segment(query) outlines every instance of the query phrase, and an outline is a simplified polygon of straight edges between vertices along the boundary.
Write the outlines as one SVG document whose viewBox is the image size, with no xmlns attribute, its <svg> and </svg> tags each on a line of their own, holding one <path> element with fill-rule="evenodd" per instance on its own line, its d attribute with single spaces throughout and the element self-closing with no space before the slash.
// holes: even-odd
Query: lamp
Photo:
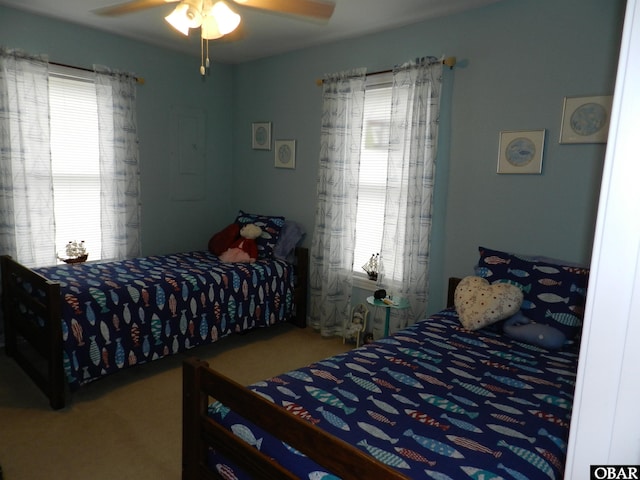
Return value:
<svg viewBox="0 0 640 480">
<path fill-rule="evenodd" d="M 213 0 L 182 0 L 171 13 L 164 18 L 171 26 L 185 35 L 188 35 L 190 29 L 201 27 L 201 56 L 202 60 L 200 70 L 203 76 L 209 67 L 208 48 L 208 41 L 219 38 L 234 31 L 238 26 L 241 20 L 240 15 L 233 11 L 223 0 L 219 0 L 214 5 Z M 206 43 L 206 62 L 205 58 L 205 41 Z"/>
</svg>

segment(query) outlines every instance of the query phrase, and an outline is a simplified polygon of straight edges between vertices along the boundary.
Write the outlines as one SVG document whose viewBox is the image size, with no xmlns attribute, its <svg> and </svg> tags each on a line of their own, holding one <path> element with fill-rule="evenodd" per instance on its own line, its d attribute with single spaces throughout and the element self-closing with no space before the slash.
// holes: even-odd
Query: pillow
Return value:
<svg viewBox="0 0 640 480">
<path fill-rule="evenodd" d="M 262 230 L 262 234 L 256 241 L 258 252 L 258 259 L 265 259 L 273 257 L 273 251 L 279 236 L 281 230 L 284 224 L 285 218 L 281 216 L 268 216 L 249 213 L 240 210 L 235 220 L 241 227 L 249 223 L 253 223 L 259 226 Z"/>
<path fill-rule="evenodd" d="M 281 230 L 273 253 L 276 258 L 292 263 L 295 259 L 294 252 L 295 248 L 305 235 L 304 229 L 302 225 L 294 221 L 286 220 Z"/>
<path fill-rule="evenodd" d="M 492 285 L 485 279 L 477 276 L 468 276 L 461 280 L 456 288 L 454 296 L 454 304 L 462 325 L 468 330 L 477 330 L 514 315 L 520 308 L 523 298 L 522 291 L 517 287 L 504 283 Z"/>
<path fill-rule="evenodd" d="M 522 312 L 518 312 L 504 322 L 503 330 L 506 335 L 514 339 L 552 350 L 560 349 L 566 342 L 566 336 L 559 330 L 551 326 L 533 322 L 522 314 Z"/>
<path fill-rule="evenodd" d="M 487 279 L 492 284 L 503 282 L 518 286 L 524 294 L 522 309 L 525 316 L 535 322 L 551 326 L 559 330 L 569 339 L 573 339 L 580 334 L 586 297 L 589 269 L 565 264 L 563 262 L 553 263 L 520 255 L 479 247 L 480 257 L 475 274 Z"/>
<path fill-rule="evenodd" d="M 240 225 L 234 222 L 212 236 L 208 243 L 208 250 L 212 253 L 218 256 L 228 249 L 233 242 L 238 238 L 240 231 Z"/>
</svg>

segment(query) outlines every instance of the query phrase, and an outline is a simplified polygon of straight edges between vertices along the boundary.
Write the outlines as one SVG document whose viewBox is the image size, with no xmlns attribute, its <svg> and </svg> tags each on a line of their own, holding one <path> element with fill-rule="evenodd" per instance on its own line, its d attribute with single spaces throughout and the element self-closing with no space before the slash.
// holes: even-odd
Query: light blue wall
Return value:
<svg viewBox="0 0 640 480">
<path fill-rule="evenodd" d="M 518 252 L 541 254 L 585 263 L 589 262 L 605 145 L 562 145 L 558 144 L 564 96 L 612 94 L 624 8 L 623 0 L 505 0 L 491 6 L 382 33 L 238 65 L 234 71 L 234 204 L 247 210 L 278 213 L 303 222 L 311 238 L 314 217 L 322 90 L 314 82 L 325 73 L 365 66 L 374 72 L 422 55 L 456 55 L 459 63 L 453 71 L 445 71 L 435 198 L 431 277 L 432 300 L 428 311 L 435 311 L 444 305 L 447 276 L 471 274 L 479 245 Z M 501 130 L 547 130 L 542 175 L 496 175 L 499 134 Z M 274 139 L 297 139 L 296 171 L 274 169 L 272 152 L 250 150 L 251 121 L 273 121 Z M 353 299 L 360 302 L 364 293 L 356 292 Z"/>
<path fill-rule="evenodd" d="M 232 67 L 217 64 L 211 76 L 203 82 L 198 72 L 199 58 L 187 56 L 72 24 L 44 18 L 0 6 L 0 45 L 24 50 L 31 53 L 48 55 L 50 61 L 85 67 L 100 64 L 116 69 L 135 73 L 147 82 L 137 88 L 137 105 L 141 170 L 142 220 L 142 250 L 144 255 L 206 248 L 208 239 L 215 230 L 224 226 L 234 211 L 231 205 L 232 143 L 233 132 L 230 121 L 232 80 Z M 191 111 L 192 109 L 206 112 L 206 186 L 203 199 L 195 201 L 172 201 L 173 178 L 170 152 L 172 136 L 176 123 L 174 111 Z"/>
</svg>

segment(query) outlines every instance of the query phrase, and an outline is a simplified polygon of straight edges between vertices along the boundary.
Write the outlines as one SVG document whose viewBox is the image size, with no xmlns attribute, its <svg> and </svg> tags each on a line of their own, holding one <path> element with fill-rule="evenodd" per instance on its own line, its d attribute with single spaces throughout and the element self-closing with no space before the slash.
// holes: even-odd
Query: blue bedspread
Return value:
<svg viewBox="0 0 640 480">
<path fill-rule="evenodd" d="M 259 394 L 413 478 L 454 479 L 561 479 L 566 451 L 578 352 L 568 350 L 553 352 L 512 340 L 491 330 L 467 331 L 461 327 L 454 310 L 445 310 L 390 337 L 251 386 Z M 246 421 L 216 402 L 209 407 L 210 415 L 242 438 L 288 467 L 303 479 L 333 478 L 314 462 Z M 230 478 L 245 478 L 242 471 L 211 452 L 211 464 Z"/>
<path fill-rule="evenodd" d="M 65 372 L 71 389 L 127 367 L 177 353 L 202 344 L 213 342 L 227 334 L 270 325 L 291 318 L 293 311 L 293 275 L 291 266 L 280 260 L 260 260 L 253 264 L 225 264 L 208 252 L 202 251 L 140 258 L 116 262 L 67 265 L 36 269 L 38 273 L 61 284 Z"/>
</svg>

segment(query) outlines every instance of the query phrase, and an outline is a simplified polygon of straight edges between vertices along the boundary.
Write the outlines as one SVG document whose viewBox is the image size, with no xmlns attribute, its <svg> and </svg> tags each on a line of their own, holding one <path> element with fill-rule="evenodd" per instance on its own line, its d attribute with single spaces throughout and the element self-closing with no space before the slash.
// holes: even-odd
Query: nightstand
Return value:
<svg viewBox="0 0 640 480">
<path fill-rule="evenodd" d="M 392 304 L 388 304 L 381 300 L 373 298 L 375 296 L 370 296 L 365 300 L 372 306 L 376 307 L 376 314 L 378 308 L 382 308 L 386 309 L 385 313 L 384 336 L 386 338 L 389 334 L 389 329 L 390 315 L 391 309 L 404 309 L 409 308 L 410 304 L 406 298 L 399 298 L 394 300 Z M 374 314 L 372 324 L 376 323 L 375 322 L 375 312 Z"/>
</svg>

